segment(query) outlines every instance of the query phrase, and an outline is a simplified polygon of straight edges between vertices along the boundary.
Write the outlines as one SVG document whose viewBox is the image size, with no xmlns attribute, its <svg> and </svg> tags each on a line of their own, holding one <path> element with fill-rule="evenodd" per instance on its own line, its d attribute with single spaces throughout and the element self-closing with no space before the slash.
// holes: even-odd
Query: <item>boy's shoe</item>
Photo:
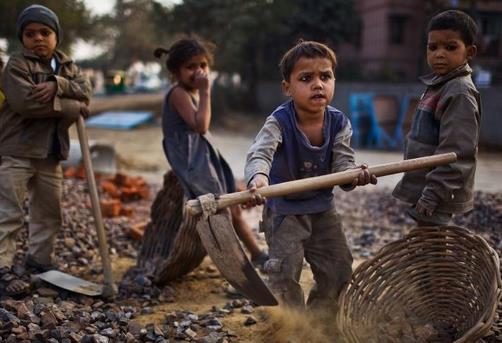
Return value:
<svg viewBox="0 0 502 343">
<path fill-rule="evenodd" d="M 251 261 L 254 267 L 259 269 L 262 272 L 264 272 L 264 268 L 265 264 L 269 259 L 269 254 L 263 251 L 256 256 L 252 257 Z"/>
<path fill-rule="evenodd" d="M 46 271 L 52 270 L 56 270 L 57 268 L 56 266 L 50 263 L 48 264 L 43 264 L 36 261 L 31 255 L 27 255 L 25 262 L 25 267 L 34 270 L 39 273 L 48 272 Z"/>
</svg>

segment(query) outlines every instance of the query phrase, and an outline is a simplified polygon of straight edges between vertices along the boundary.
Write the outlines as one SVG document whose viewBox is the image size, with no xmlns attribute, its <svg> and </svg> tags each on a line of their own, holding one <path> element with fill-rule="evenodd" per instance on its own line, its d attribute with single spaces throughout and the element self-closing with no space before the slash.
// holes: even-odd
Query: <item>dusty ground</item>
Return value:
<svg viewBox="0 0 502 343">
<path fill-rule="evenodd" d="M 169 167 L 162 151 L 160 126 L 158 122 L 127 131 L 119 131 L 100 129 L 88 129 L 89 138 L 104 143 L 113 145 L 118 154 L 118 166 L 120 170 L 132 175 L 141 175 L 152 183 L 160 183 L 165 172 Z M 282 332 L 282 337 L 289 336 L 292 342 L 301 342 L 308 338 L 323 341 L 324 332 L 315 318 L 297 317 L 293 314 L 274 310 L 259 309 L 254 314 L 258 321 L 257 325 L 243 326 L 246 316 L 238 312 L 222 319 L 224 325 L 235 332 L 239 342 L 278 341 L 271 338 L 274 332 Z M 154 313 L 141 316 L 138 320 L 144 324 L 153 322 L 161 324 L 167 314 L 180 309 L 200 313 L 209 311 L 212 306 L 223 307 L 229 300 L 225 292 L 221 292 L 221 287 L 225 287 L 226 283 L 221 277 L 209 278 L 198 278 L 197 273 L 212 264 L 207 257 L 202 266 L 187 277 L 170 285 L 175 291 L 174 302 L 164 303 L 155 306 Z M 213 129 L 214 140 L 232 167 L 237 179 L 242 179 L 245 154 L 261 123 L 246 117 L 240 116 L 227 121 L 225 128 Z M 497 152 L 481 155 L 476 180 L 476 189 L 491 192 L 502 191 L 502 160 Z M 358 161 L 367 163 L 371 165 L 401 160 L 402 156 L 400 152 L 384 152 L 358 151 Z M 117 279 L 136 262 L 132 259 L 122 258 L 114 260 L 114 272 Z M 391 187 L 399 180 L 399 175 L 380 178 L 378 187 Z M 306 265 L 302 278 L 303 289 L 308 290 L 312 284 L 312 276 L 310 270 Z M 247 219 L 256 231 L 260 214 L 258 209 L 246 213 Z M 365 259 L 357 258 L 354 267 Z M 260 244 L 264 245 L 264 238 L 260 236 Z M 77 139 L 74 130 L 71 137 Z"/>
<path fill-rule="evenodd" d="M 179 311 L 189 311 L 200 315 L 209 312 L 214 306 L 222 308 L 233 298 L 233 294 L 226 292 L 229 286 L 225 279 L 217 272 L 213 275 L 206 273 L 208 269 L 214 271 L 215 267 L 207 256 L 199 267 L 183 278 L 169 284 L 173 291 L 174 297 L 168 302 L 164 302 L 153 307 L 153 313 L 141 315 L 134 320 L 144 325 L 151 323 L 161 324 L 165 322 L 166 315 Z M 297 313 L 286 312 L 282 309 L 276 308 L 262 308 L 258 307 L 252 315 L 258 320 L 257 324 L 249 326 L 243 325 L 249 315 L 237 311 L 220 319 L 226 329 L 230 329 L 235 335 L 238 342 L 285 342 L 284 337 L 289 337 L 288 342 L 305 342 L 306 340 L 296 340 L 291 338 L 301 333 L 302 337 L 308 337 L 314 342 L 320 342 L 325 341 L 324 327 L 315 317 L 299 317 Z M 117 282 L 127 270 L 135 265 L 135 259 L 117 257 L 112 260 L 114 278 Z M 312 274 L 309 266 L 305 264 L 302 276 L 301 283 L 307 295 L 313 284 Z M 261 208 L 244 211 L 245 219 L 250 223 L 256 233 Z M 260 245 L 266 246 L 263 238 L 260 234 L 259 239 Z M 353 267 L 358 265 L 364 259 L 357 259 Z M 275 339 L 270 338 L 275 335 Z M 103 281 L 98 279 L 97 282 Z"/>
<path fill-rule="evenodd" d="M 221 320 L 227 339 L 240 342 L 334 342 L 333 318 L 320 318 L 309 312 L 299 314 L 285 311 L 279 308 L 254 308 L 253 315 L 257 322 L 253 325 L 244 325 L 250 314 L 242 314 L 238 306 L 226 306 L 234 303 L 227 284 L 207 257 L 200 267 L 182 278 L 167 285 L 156 295 L 152 292 L 160 290 L 155 285 L 143 283 L 140 293 L 124 291 L 115 304 L 87 299 L 75 299 L 66 292 L 51 292 L 41 285 L 36 285 L 36 293 L 25 298 L 26 302 L 16 303 L 6 299 L 0 307 L 0 341 L 12 342 L 19 341 L 16 336 L 7 338 L 10 329 L 19 335 L 27 334 L 22 330 L 31 330 L 34 322 L 23 322 L 24 326 L 6 327 L 14 323 L 2 307 L 7 306 L 9 311 L 18 311 L 21 305 L 37 301 L 37 309 L 47 310 L 50 306 L 44 303 L 47 299 L 38 299 L 40 295 L 52 293 L 52 297 L 61 297 L 81 306 L 74 312 L 78 319 L 94 315 L 94 309 L 99 314 L 110 305 L 130 305 L 135 307 L 124 311 L 133 315 L 126 328 L 120 328 L 119 334 L 131 333 L 135 329 L 131 322 L 146 325 L 151 323 L 168 324 L 168 319 L 182 311 L 181 318 L 189 312 L 204 316 L 209 312 Z M 397 202 L 389 193 L 399 178 L 399 174 L 382 178 L 376 187 L 365 187 L 349 193 L 339 192 L 335 194 L 338 210 L 342 215 L 347 237 L 355 259 L 354 267 L 372 255 L 383 245 L 397 239 L 410 230 L 413 224 L 404 214 L 404 205 Z M 68 179 L 66 185 L 64 208 L 65 227 L 56 244 L 58 266 L 70 274 L 99 282 L 103 282 L 95 235 L 92 231 L 89 209 L 80 207 L 85 203 L 85 181 Z M 144 177 L 152 184 L 159 184 L 169 167 L 162 151 L 160 126 L 158 120 L 152 124 L 125 131 L 88 129 L 89 138 L 95 141 L 112 145 L 117 153 L 117 166 L 119 171 Z M 475 211 L 457 223 L 480 233 L 502 255 L 502 161 L 500 152 L 480 155 L 476 180 L 476 204 Z M 242 179 L 245 154 L 261 124 L 260 120 L 240 115 L 226 117 L 224 124 L 213 129 L 214 141 L 232 167 L 237 179 Z M 134 264 L 137 245 L 127 234 L 135 222 L 147 218 L 151 200 L 142 200 L 133 203 L 135 215 L 131 218 L 120 217 L 108 218 L 106 222 L 115 279 L 117 283 Z M 358 162 L 365 162 L 371 165 L 401 160 L 402 155 L 398 152 L 357 151 Z M 257 233 L 260 208 L 245 212 L 246 219 L 251 225 L 261 245 L 265 245 L 263 236 Z M 306 294 L 312 285 L 312 276 L 309 267 L 305 264 L 301 282 Z M 92 329 L 98 328 L 100 333 L 109 329 L 106 325 L 116 325 L 117 321 L 107 319 L 110 324 L 102 323 L 86 327 L 85 332 L 90 334 Z M 206 333 L 198 323 L 197 335 L 193 342 L 224 342 L 228 341 L 202 338 Z M 118 96 L 111 102 L 103 102 L 100 109 L 118 108 L 125 104 Z M 148 101 L 143 106 L 158 107 L 159 94 L 136 99 Z M 502 341 L 502 321 L 499 327 L 487 342 Z M 18 246 L 20 259 L 26 250 L 26 231 Z M 217 313 L 226 308 L 232 309 L 220 318 Z M 76 139 L 76 132 L 72 131 L 72 138 Z M 2 277 L 12 277 L 7 272 Z"/>
<path fill-rule="evenodd" d="M 118 156 L 117 164 L 120 170 L 131 175 L 140 175 L 146 178 L 150 183 L 160 183 L 164 172 L 170 168 L 164 156 L 161 143 L 161 129 L 158 122 L 153 124 L 126 131 L 91 128 L 87 128 L 89 139 L 102 143 L 111 144 L 116 149 Z M 153 314 L 143 315 L 138 319 L 142 324 L 163 322 L 166 314 L 179 310 L 191 311 L 197 313 L 203 313 L 209 311 L 213 305 L 222 307 L 230 300 L 225 292 L 221 292 L 221 287 L 226 288 L 227 284 L 221 277 L 201 279 L 189 277 L 169 285 L 174 289 L 175 298 L 174 302 L 162 304 L 155 306 Z M 243 117 L 227 122 L 225 129 L 216 129 L 213 134 L 213 138 L 227 160 L 234 170 L 236 177 L 243 176 L 243 161 L 253 135 L 262 123 Z M 291 331 L 291 314 L 286 314 L 277 310 L 269 311 L 261 309 L 254 315 L 258 320 L 258 324 L 251 326 L 242 325 L 247 316 L 238 312 L 221 320 L 225 326 L 235 332 L 239 342 L 255 342 L 270 336 L 270 330 L 274 331 L 278 330 L 278 323 L 290 323 L 282 327 Z M 136 260 L 128 258 L 118 258 L 113 260 L 113 265 L 115 280 L 119 280 L 125 271 L 130 267 L 134 266 Z M 257 232 L 261 209 L 258 208 L 244 213 L 247 220 L 253 228 Z M 307 293 L 313 283 L 310 268 L 306 265 L 302 274 L 302 285 Z M 309 328 L 304 327 L 299 321 L 294 327 L 301 328 L 304 333 L 310 331 L 311 336 L 320 329 L 315 327 L 315 321 L 309 324 Z M 207 257 L 199 269 L 203 269 L 212 264 Z M 260 245 L 267 246 L 261 233 L 259 239 Z M 76 131 L 72 130 L 71 135 L 72 139 L 78 139 Z M 274 320 L 259 320 L 273 315 Z M 355 266 L 363 260 L 359 259 L 355 262 Z M 236 133 L 237 127 L 240 133 Z M 197 275 L 197 269 L 193 274 Z"/>
<path fill-rule="evenodd" d="M 130 130 L 112 130 L 93 128 L 88 128 L 89 139 L 112 145 L 118 154 L 118 165 L 121 170 L 134 175 L 141 175 L 153 183 L 161 183 L 163 173 L 169 169 L 162 147 L 162 133 L 158 116 L 153 123 Z M 264 119 L 241 115 L 227 117 L 225 124 L 211 129 L 213 140 L 234 171 L 234 176 L 239 180 L 243 178 L 246 153 L 256 134 L 260 128 Z M 502 191 L 502 151 L 483 152 L 479 154 L 475 180 L 475 190 L 490 192 Z M 394 162 L 402 159 L 402 153 L 397 151 L 385 151 L 363 150 L 356 150 L 356 162 L 372 165 Z M 386 187 L 391 188 L 399 181 L 401 173 L 380 178 L 378 187 Z M 71 131 L 72 139 L 78 140 L 74 126 Z"/>
</svg>

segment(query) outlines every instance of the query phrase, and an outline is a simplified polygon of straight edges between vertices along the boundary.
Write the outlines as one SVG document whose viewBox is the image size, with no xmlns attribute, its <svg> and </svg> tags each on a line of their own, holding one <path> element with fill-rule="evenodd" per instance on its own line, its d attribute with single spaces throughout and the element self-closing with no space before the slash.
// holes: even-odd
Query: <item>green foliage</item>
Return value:
<svg viewBox="0 0 502 343">
<path fill-rule="evenodd" d="M 169 21 L 170 9 L 153 0 L 117 0 L 113 13 L 101 16 L 93 17 L 83 0 L 40 0 L 36 3 L 49 7 L 58 15 L 63 33 L 63 37 L 60 48 L 68 52 L 78 37 L 106 48 L 106 54 L 98 57 L 95 64 L 101 67 L 126 68 L 135 60 L 139 59 L 148 61 L 153 59 L 152 50 L 164 42 L 170 31 L 166 29 L 165 22 Z M 26 6 L 33 4 L 33 0 L 9 0 L 0 2 L 0 37 L 8 40 L 8 53 L 17 50 L 22 46 L 16 34 L 16 18 Z M 94 63 L 87 61 L 89 66 Z"/>
<path fill-rule="evenodd" d="M 106 48 L 106 53 L 94 60 L 95 66 L 117 69 L 124 69 L 137 59 L 148 61 L 154 59 L 152 52 L 157 46 L 167 46 L 179 34 L 195 33 L 216 44 L 215 69 L 229 75 L 236 73 L 242 77 L 242 86 L 238 94 L 247 94 L 240 103 L 248 107 L 254 105 L 258 80 L 280 80 L 278 64 L 282 55 L 301 38 L 322 41 L 333 47 L 340 43 L 353 40 L 359 24 L 352 0 L 320 0 L 313 2 L 309 0 L 186 0 L 169 8 L 154 0 L 117 0 L 113 13 L 93 18 L 82 0 L 39 0 L 40 4 L 46 5 L 58 14 L 64 32 L 62 46 L 66 50 L 78 37 L 96 43 Z M 9 39 L 9 51 L 19 46 L 15 31 L 15 18 L 33 0 L 0 1 L 0 36 Z M 87 65 L 92 65 L 93 61 L 87 61 Z"/>
<path fill-rule="evenodd" d="M 106 58 L 112 63 L 114 68 L 122 69 L 127 67 L 136 60 L 149 61 L 154 59 L 153 54 L 153 50 L 164 42 L 166 36 L 168 36 L 170 31 L 166 29 L 165 22 L 169 20 L 169 10 L 153 0 L 117 0 L 113 14 L 100 18 L 99 22 L 106 34 L 102 43 L 107 44 L 109 48 Z"/>
<path fill-rule="evenodd" d="M 86 7 L 83 0 L 40 0 L 36 2 L 51 9 L 58 15 L 63 33 L 60 47 L 67 52 L 77 38 L 90 39 L 95 33 L 92 18 L 89 11 Z M 7 38 L 9 51 L 17 50 L 21 45 L 16 34 L 16 19 L 23 9 L 32 4 L 34 1 L 26 0 L 8 0 L 0 1 L 0 38 Z"/>
<path fill-rule="evenodd" d="M 292 26 L 294 34 L 299 37 L 310 40 L 316 40 L 324 42 L 331 46 L 335 46 L 339 43 L 351 41 L 355 38 L 359 25 L 359 19 L 356 14 L 352 1 L 340 0 L 318 1 L 314 7 L 311 0 L 296 0 L 298 6 L 298 10 L 292 21 Z"/>
<path fill-rule="evenodd" d="M 308 0 L 186 0 L 173 8 L 171 26 L 174 30 L 186 33 L 196 33 L 213 41 L 217 45 L 216 62 L 216 69 L 223 72 L 240 74 L 249 93 L 247 106 L 252 106 L 255 102 L 253 96 L 256 92 L 257 82 L 262 79 L 280 79 L 280 74 L 277 66 L 283 53 L 301 38 L 306 39 L 313 39 L 328 43 L 332 47 L 339 43 L 352 40 L 359 24 L 352 0 L 320 0 L 313 3 Z"/>
</svg>

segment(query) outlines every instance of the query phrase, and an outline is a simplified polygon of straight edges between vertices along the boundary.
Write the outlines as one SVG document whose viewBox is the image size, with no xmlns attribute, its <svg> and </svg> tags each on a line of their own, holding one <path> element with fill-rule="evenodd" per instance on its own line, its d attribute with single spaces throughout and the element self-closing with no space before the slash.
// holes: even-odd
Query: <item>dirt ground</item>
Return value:
<svg viewBox="0 0 502 343">
<path fill-rule="evenodd" d="M 256 318 L 257 324 L 248 326 L 244 324 L 249 315 L 236 311 L 231 314 L 220 319 L 226 330 L 231 330 L 236 337 L 238 342 L 316 342 L 331 341 L 325 332 L 325 326 L 311 314 L 301 316 L 297 313 L 291 312 L 281 308 L 271 308 L 257 307 L 252 315 Z M 204 271 L 216 269 L 209 257 L 206 257 L 198 268 L 181 279 L 170 283 L 169 287 L 173 290 L 174 297 L 168 302 L 161 303 L 153 307 L 153 313 L 141 315 L 134 320 L 143 325 L 154 323 L 160 325 L 165 322 L 166 315 L 181 311 L 188 311 L 199 315 L 210 311 L 215 306 L 221 309 L 234 297 L 227 292 L 229 285 L 223 277 L 218 273 L 209 276 Z M 136 261 L 131 258 L 114 258 L 112 262 L 114 280 L 119 281 L 127 270 L 135 265 Z M 301 284 L 307 295 L 313 284 L 312 272 L 306 263 L 302 273 Z M 255 209 L 244 213 L 246 219 L 256 227 L 261 209 Z M 260 245 L 265 246 L 264 239 L 260 238 Z M 360 259 L 355 262 L 354 267 L 364 260 Z"/>
<path fill-rule="evenodd" d="M 169 168 L 162 149 L 161 129 L 158 122 L 126 131 L 92 128 L 87 129 L 89 139 L 98 142 L 112 145 L 116 150 L 118 157 L 117 165 L 120 171 L 132 175 L 141 175 L 151 183 L 160 183 L 164 174 Z M 191 311 L 195 313 L 203 313 L 208 311 L 214 306 L 223 307 L 229 300 L 227 293 L 221 291 L 221 287 L 226 288 L 228 284 L 221 276 L 214 278 L 197 278 L 197 271 L 213 265 L 207 256 L 202 265 L 187 277 L 170 285 L 174 290 L 175 297 L 174 302 L 164 303 L 154 307 L 154 313 L 141 316 L 138 320 L 141 324 L 154 323 L 161 324 L 166 315 L 177 310 Z M 266 309 L 260 308 L 253 314 L 258 321 L 256 325 L 244 326 L 246 315 L 237 312 L 221 319 L 224 325 L 235 333 L 239 342 L 271 341 L 272 332 L 279 332 L 281 328 L 288 331 L 287 336 L 294 336 L 303 331 L 303 335 L 313 336 L 320 330 L 313 318 L 311 322 L 305 322 L 306 318 L 297 318 L 297 323 L 292 326 L 292 313 L 285 313 L 276 309 Z M 233 169 L 237 178 L 243 175 L 243 165 L 242 161 L 255 133 L 261 123 L 244 117 L 240 117 L 234 121 L 227 122 L 225 129 L 216 129 L 213 133 L 214 140 Z M 257 235 L 261 246 L 266 247 L 263 235 L 258 233 L 258 224 L 261 214 L 261 208 L 244 211 L 244 216 Z M 113 267 L 115 280 L 120 280 L 124 272 L 129 268 L 135 265 L 135 260 L 130 258 L 118 258 L 113 260 Z M 307 295 L 313 283 L 312 274 L 309 267 L 305 264 L 301 282 Z M 72 127 L 71 138 L 77 140 L 76 130 Z M 363 260 L 357 260 L 355 266 Z"/>
<path fill-rule="evenodd" d="M 101 143 L 109 144 L 115 148 L 118 156 L 117 165 L 120 170 L 133 175 L 140 175 L 146 178 L 150 183 L 160 183 L 163 175 L 169 168 L 162 146 L 162 135 L 160 123 L 158 116 L 153 123 L 129 130 L 114 130 L 95 128 L 87 128 L 89 139 Z M 240 114 L 236 114 L 225 119 L 220 126 L 211 129 L 212 139 L 233 170 L 235 178 L 240 181 L 243 177 L 246 152 L 265 119 Z M 483 151 L 479 153 L 475 179 L 475 190 L 490 192 L 497 192 L 502 191 L 502 151 L 492 151 L 487 152 Z M 372 165 L 394 162 L 402 160 L 402 153 L 398 151 L 378 151 L 357 149 L 356 154 L 356 162 Z M 400 178 L 401 173 L 379 178 L 377 187 L 384 187 L 393 188 Z M 70 133 L 73 140 L 78 140 L 75 127 L 72 128 Z"/>
<path fill-rule="evenodd" d="M 163 175 L 169 168 L 162 149 L 161 127 L 158 120 L 152 124 L 125 131 L 88 128 L 89 139 L 112 145 L 116 150 L 118 157 L 117 163 L 119 170 L 131 175 L 141 175 L 151 183 L 160 183 Z M 258 308 L 254 315 L 258 321 L 257 325 L 244 326 L 246 316 L 238 312 L 221 319 L 224 325 L 235 333 L 239 342 L 277 342 L 330 341 L 319 321 L 306 315 L 300 317 L 296 314 L 283 312 L 283 310 Z M 229 300 L 225 292 L 221 292 L 221 287 L 226 287 L 226 281 L 219 276 L 212 278 L 208 277 L 202 278 L 197 277 L 198 271 L 211 266 L 211 262 L 207 257 L 201 266 L 187 277 L 170 285 L 175 291 L 175 301 L 156 305 L 152 314 L 143 315 L 138 319 L 142 324 L 153 323 L 162 323 L 166 314 L 179 310 L 191 311 L 195 313 L 207 312 L 214 306 L 223 307 Z M 261 125 L 261 121 L 243 116 L 237 116 L 226 121 L 225 127 L 213 129 L 214 140 L 233 169 L 237 179 L 242 179 L 245 154 L 254 136 Z M 476 185 L 478 190 L 500 191 L 502 187 L 502 165 L 499 154 L 483 154 L 478 170 Z M 374 164 L 402 160 L 401 152 L 374 152 L 358 151 L 358 161 Z M 117 281 L 127 269 L 136 263 L 133 259 L 121 258 L 113 261 L 115 277 Z M 260 216 L 260 209 L 245 212 L 246 217 L 256 233 Z M 302 276 L 302 285 L 307 293 L 313 283 L 310 268 L 306 265 Z M 399 178 L 399 174 L 380 179 L 378 187 L 392 187 Z M 359 258 L 354 262 L 354 268 L 365 259 Z M 76 131 L 72 130 L 71 135 L 72 139 L 77 139 Z M 263 236 L 259 236 L 261 246 L 265 244 Z"/>
</svg>

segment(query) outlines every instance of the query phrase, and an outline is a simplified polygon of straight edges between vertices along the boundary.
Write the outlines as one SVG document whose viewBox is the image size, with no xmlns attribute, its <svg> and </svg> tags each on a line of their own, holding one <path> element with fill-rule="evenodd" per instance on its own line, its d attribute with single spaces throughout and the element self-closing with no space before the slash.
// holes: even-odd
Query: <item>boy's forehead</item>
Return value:
<svg viewBox="0 0 502 343">
<path fill-rule="evenodd" d="M 303 72 L 319 70 L 333 70 L 333 65 L 330 59 L 326 57 L 312 57 L 314 58 L 306 57 L 300 57 L 296 62 L 292 71 L 294 73 L 299 72 Z"/>
<path fill-rule="evenodd" d="M 51 27 L 41 23 L 37 22 L 30 22 L 24 27 L 23 31 L 26 30 L 36 30 L 47 29 L 51 31 L 53 31 Z"/>
<path fill-rule="evenodd" d="M 443 30 L 433 30 L 429 31 L 428 36 L 428 41 L 445 41 L 458 40 L 463 41 L 462 37 L 460 32 L 450 29 L 445 29 Z"/>
</svg>

